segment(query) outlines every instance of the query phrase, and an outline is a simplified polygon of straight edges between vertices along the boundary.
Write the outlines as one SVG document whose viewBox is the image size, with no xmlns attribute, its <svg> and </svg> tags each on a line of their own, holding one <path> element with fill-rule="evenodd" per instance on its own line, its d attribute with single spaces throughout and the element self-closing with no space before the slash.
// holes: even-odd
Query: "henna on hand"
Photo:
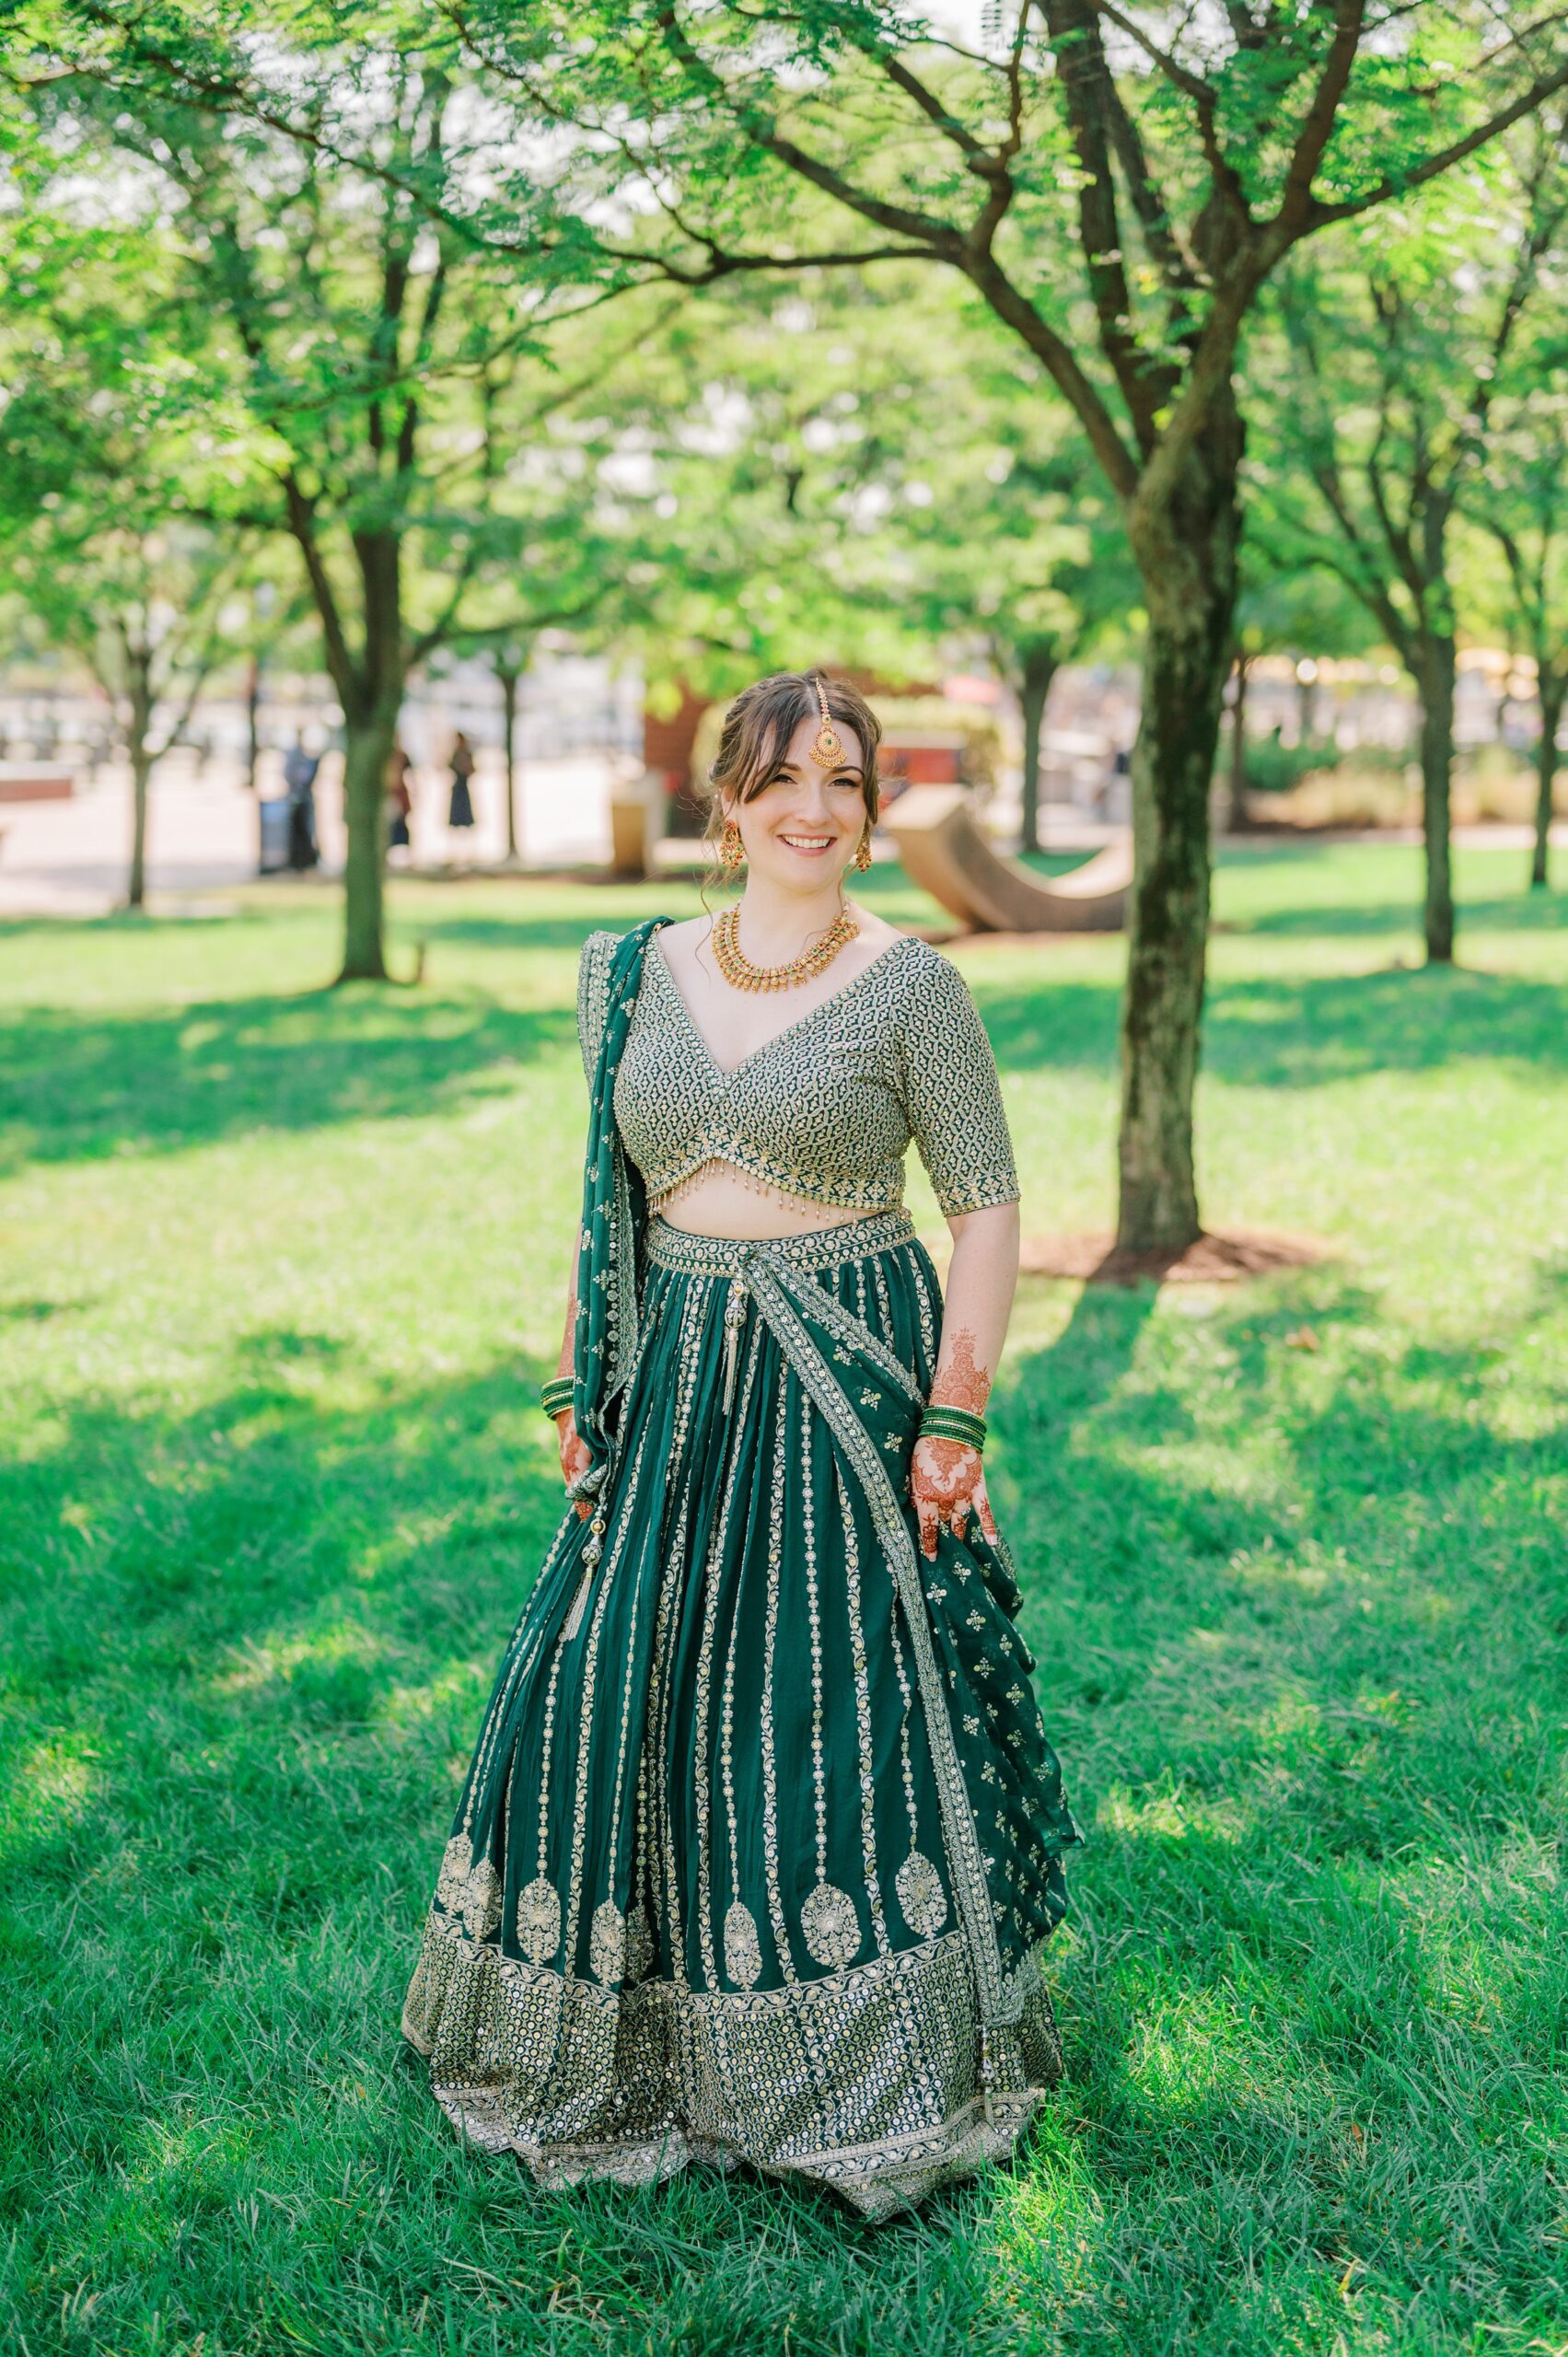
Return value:
<svg viewBox="0 0 1568 2357">
<path fill-rule="evenodd" d="M 588 1469 L 592 1461 L 591 1453 L 576 1431 L 571 1408 L 561 1409 L 555 1420 L 558 1431 L 560 1461 L 564 1483 L 568 1485 Z M 587 1519 L 592 1511 L 592 1502 L 587 1498 L 573 1502 L 579 1519 Z"/>
<path fill-rule="evenodd" d="M 929 1561 L 936 1555 L 938 1524 L 947 1519 L 955 1537 L 963 1538 L 965 1518 L 972 1507 L 987 1538 L 994 1542 L 998 1535 L 986 1488 L 981 1454 L 962 1442 L 935 1437 L 917 1440 L 912 1462 L 911 1493 L 918 1518 L 921 1550 Z"/>
<path fill-rule="evenodd" d="M 945 1323 L 937 1367 L 935 1372 L 929 1394 L 931 1403 L 958 1407 L 975 1414 L 982 1414 L 992 1385 L 992 1373 L 975 1358 L 975 1335 L 970 1328 L 952 1328 Z"/>
</svg>

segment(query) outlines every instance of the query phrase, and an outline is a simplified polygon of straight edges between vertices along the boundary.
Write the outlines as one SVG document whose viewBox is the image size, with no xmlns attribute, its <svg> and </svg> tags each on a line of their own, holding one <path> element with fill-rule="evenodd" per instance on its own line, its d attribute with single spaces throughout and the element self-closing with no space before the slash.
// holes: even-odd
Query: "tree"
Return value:
<svg viewBox="0 0 1568 2357">
<path fill-rule="evenodd" d="M 138 231 L 78 222 L 23 205 L 12 212 L 10 249 L 0 266 L 0 347 L 7 396 L 0 406 L 0 547 L 12 585 L 54 641 L 87 664 L 110 702 L 132 772 L 134 813 L 126 902 L 135 910 L 145 905 L 149 782 L 153 767 L 180 740 L 214 663 L 226 649 L 223 629 L 233 590 L 248 559 L 242 532 L 226 519 L 199 525 L 184 512 L 196 484 L 221 512 L 233 460 L 219 421 L 192 409 L 190 397 L 203 327 L 172 295 L 168 254 Z"/>
<path fill-rule="evenodd" d="M 180 260 L 182 296 L 214 322 L 209 398 L 238 403 L 256 450 L 260 481 L 245 520 L 294 541 L 319 621 L 324 663 L 344 716 L 347 853 L 342 979 L 383 977 L 384 778 L 410 674 L 445 645 L 522 638 L 589 610 L 603 590 L 594 474 L 579 448 L 551 440 L 540 425 L 564 394 L 550 375 L 549 331 L 574 301 L 520 277 L 516 255 L 499 262 L 455 224 L 489 147 L 470 88 L 447 70 L 444 52 L 389 18 L 296 18 L 235 43 L 181 17 L 127 17 L 92 6 L 67 9 L 52 70 L 36 76 L 36 107 L 61 168 L 111 176 L 135 158 L 134 197 Z"/>
<path fill-rule="evenodd" d="M 1265 281 L 1302 241 L 1432 180 L 1568 84 L 1568 24 L 1561 13 L 1501 32 L 1488 6 L 1342 0 L 1306 9 L 1248 1 L 1183 15 L 1097 0 L 1022 0 L 987 11 L 978 46 L 952 40 L 885 0 L 629 0 L 517 11 L 499 0 L 465 0 L 452 14 L 473 54 L 526 113 L 576 129 L 579 145 L 552 191 L 557 215 L 596 239 L 609 280 L 655 273 L 693 287 L 748 273 L 901 256 L 961 273 L 1072 406 L 1120 506 L 1141 578 L 1146 620 L 1141 726 L 1132 761 L 1135 857 L 1122 1039 L 1119 1239 L 1124 1250 L 1181 1249 L 1199 1231 L 1191 1132 L 1209 894 L 1208 804 L 1222 695 L 1232 656 L 1244 425 L 1237 371 L 1241 336 Z M 857 231 L 822 238 L 823 203 Z"/>
<path fill-rule="evenodd" d="M 1490 150 L 1486 172 L 1473 167 L 1415 212 L 1388 216 L 1329 265 L 1300 262 L 1279 282 L 1276 306 L 1284 331 L 1273 427 L 1286 468 L 1315 494 L 1316 518 L 1307 502 L 1295 503 L 1303 550 L 1337 572 L 1367 609 L 1407 670 L 1418 694 L 1426 873 L 1424 926 L 1428 960 L 1450 962 L 1456 938 L 1449 839 L 1458 620 L 1452 565 L 1452 531 L 1462 500 L 1485 466 L 1498 384 L 1568 207 L 1568 179 L 1558 163 L 1559 134 L 1532 124 L 1514 180 L 1505 141 Z"/>
<path fill-rule="evenodd" d="M 1471 482 L 1469 503 L 1475 523 L 1496 542 L 1505 565 L 1505 604 L 1514 633 L 1535 662 L 1540 725 L 1537 751 L 1536 811 L 1529 877 L 1533 888 L 1548 885 L 1555 780 L 1559 765 L 1558 738 L 1568 701 L 1568 400 L 1563 371 L 1568 359 L 1560 281 L 1555 273 L 1551 310 L 1516 349 L 1509 380 L 1494 404 L 1494 427 L 1484 483 Z"/>
<path fill-rule="evenodd" d="M 1237 617 L 1227 769 L 1228 827 L 1234 833 L 1246 830 L 1249 773 L 1246 728 L 1248 694 L 1253 665 L 1265 655 L 1287 654 L 1308 658 L 1362 656 L 1376 642 L 1371 619 L 1337 575 L 1324 567 L 1302 566 L 1290 535 L 1277 536 L 1266 502 L 1256 503 L 1243 556 Z M 1311 696 L 1303 699 L 1299 732 L 1303 744 L 1311 737 Z"/>
</svg>

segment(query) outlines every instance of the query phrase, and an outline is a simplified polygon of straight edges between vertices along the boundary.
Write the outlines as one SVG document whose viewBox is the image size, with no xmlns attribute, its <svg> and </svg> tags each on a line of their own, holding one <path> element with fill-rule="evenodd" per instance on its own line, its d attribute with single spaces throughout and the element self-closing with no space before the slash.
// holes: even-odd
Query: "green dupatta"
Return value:
<svg viewBox="0 0 1568 2357">
<path fill-rule="evenodd" d="M 576 1278 L 576 1312 L 574 1346 L 574 1422 L 593 1461 L 569 1492 L 575 1497 L 591 1497 L 604 1486 L 615 1453 L 620 1399 L 634 1362 L 638 1338 L 638 1300 L 646 1224 L 646 1193 L 642 1175 L 624 1150 L 614 1115 L 614 1086 L 636 1001 L 647 945 L 654 933 L 675 920 L 659 915 L 633 927 L 615 946 L 609 967 L 605 1016 L 592 1082 Z M 585 1560 L 596 1563 L 600 1551 L 597 1527 L 585 1546 Z"/>
</svg>

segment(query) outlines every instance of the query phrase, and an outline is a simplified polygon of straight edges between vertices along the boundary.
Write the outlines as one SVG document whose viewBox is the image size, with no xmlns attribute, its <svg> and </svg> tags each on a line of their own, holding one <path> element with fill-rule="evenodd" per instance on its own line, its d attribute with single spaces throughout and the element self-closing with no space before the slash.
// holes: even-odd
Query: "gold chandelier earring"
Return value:
<svg viewBox="0 0 1568 2357">
<path fill-rule="evenodd" d="M 720 850 L 721 863 L 726 869 L 735 870 L 744 863 L 745 852 L 740 831 L 735 821 L 726 819 L 722 831 Z"/>
<path fill-rule="evenodd" d="M 871 828 L 868 824 L 864 832 L 853 863 L 857 870 L 864 873 L 872 866 Z"/>
</svg>

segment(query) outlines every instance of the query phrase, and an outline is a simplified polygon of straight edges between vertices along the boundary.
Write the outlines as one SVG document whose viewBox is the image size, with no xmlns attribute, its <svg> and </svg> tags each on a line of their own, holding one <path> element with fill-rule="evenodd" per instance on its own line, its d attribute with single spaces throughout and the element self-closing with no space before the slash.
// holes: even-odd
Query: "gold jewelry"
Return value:
<svg viewBox="0 0 1568 2357">
<path fill-rule="evenodd" d="M 854 864 L 857 870 L 864 872 L 869 869 L 872 864 L 871 828 L 867 826 L 855 853 Z"/>
<path fill-rule="evenodd" d="M 720 971 L 732 986 L 750 991 L 770 991 L 784 989 L 814 977 L 824 970 L 860 928 L 847 908 L 842 907 L 837 917 L 813 946 L 782 966 L 757 967 L 745 957 L 738 945 L 738 904 L 724 910 L 714 922 L 711 939 Z"/>
<path fill-rule="evenodd" d="M 821 713 L 821 726 L 810 749 L 813 761 L 827 770 L 842 766 L 846 758 L 844 747 L 834 730 L 830 713 L 825 686 L 819 679 L 815 682 Z"/>
<path fill-rule="evenodd" d="M 739 829 L 734 820 L 726 820 L 721 838 L 721 863 L 727 868 L 736 868 L 743 864 L 745 856 L 743 842 Z"/>
</svg>

